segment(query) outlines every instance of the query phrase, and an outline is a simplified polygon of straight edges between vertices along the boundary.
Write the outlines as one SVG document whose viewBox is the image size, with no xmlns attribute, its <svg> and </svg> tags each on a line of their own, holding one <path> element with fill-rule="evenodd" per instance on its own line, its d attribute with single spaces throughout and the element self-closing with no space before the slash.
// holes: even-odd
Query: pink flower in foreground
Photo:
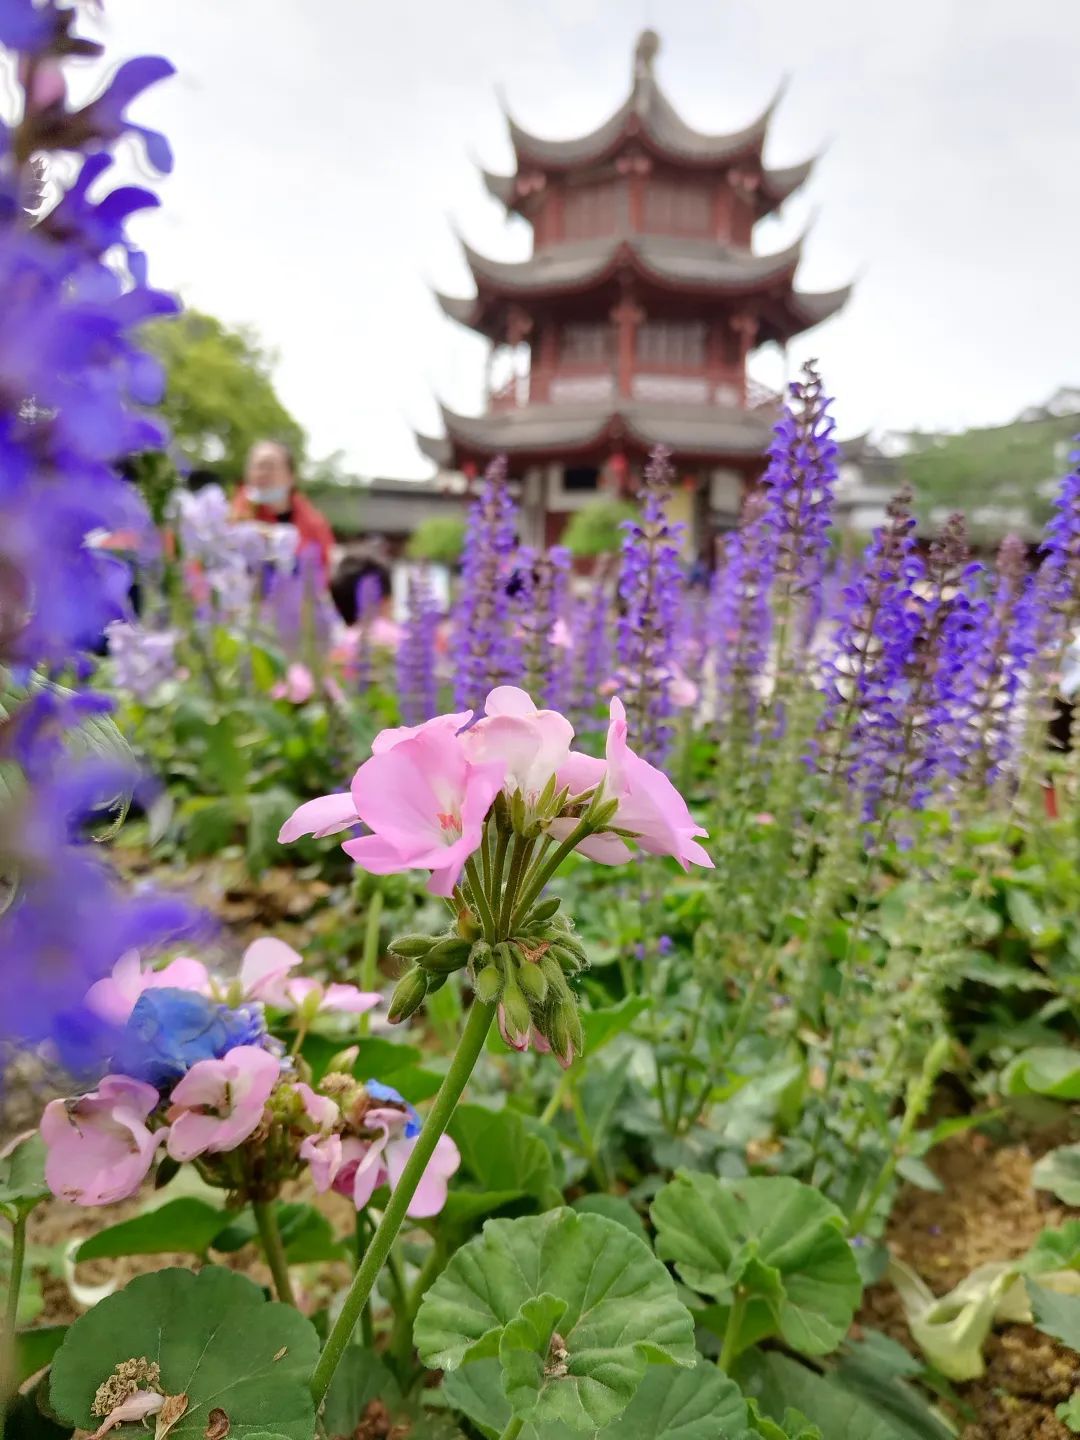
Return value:
<svg viewBox="0 0 1080 1440">
<path fill-rule="evenodd" d="M 73 1101 L 53 1100 L 46 1106 L 40 1128 L 47 1151 L 45 1177 L 51 1191 L 60 1197 L 83 1206 L 110 1204 L 132 1196 L 148 1173 L 157 1147 L 166 1136 L 166 1131 L 151 1132 L 144 1122 L 160 1101 L 155 1087 L 123 1075 L 107 1075 L 99 1082 L 98 1089 Z"/>
<path fill-rule="evenodd" d="M 310 700 L 315 692 L 315 682 L 310 670 L 301 663 L 292 663 L 287 668 L 285 678 L 271 689 L 271 697 L 275 699 L 284 699 L 295 705 L 303 704 Z"/>
<path fill-rule="evenodd" d="M 388 1184 L 391 1190 L 395 1188 L 418 1138 L 404 1134 L 410 1118 L 400 1110 L 388 1107 L 369 1110 L 364 1117 L 364 1127 L 376 1132 L 372 1139 L 347 1136 L 310 1137 L 301 1144 L 300 1153 L 310 1163 L 313 1186 L 321 1192 L 329 1188 L 350 1197 L 358 1211 L 365 1207 L 379 1185 Z M 442 1135 L 439 1140 L 408 1208 L 408 1216 L 417 1219 L 429 1218 L 439 1213 L 445 1204 L 449 1179 L 460 1166 L 460 1152 L 450 1136 Z"/>
<path fill-rule="evenodd" d="M 428 726 L 413 737 L 396 743 L 391 749 L 375 754 L 358 769 L 351 785 L 357 813 L 372 833 L 345 842 L 342 848 L 360 867 L 378 875 L 414 868 L 433 871 L 428 887 L 432 894 L 450 896 L 467 861 L 480 845 L 486 813 L 502 785 L 505 768 L 502 764 L 471 764 L 454 734 Z"/>
<path fill-rule="evenodd" d="M 472 717 L 472 711 L 459 712 L 436 716 L 416 726 L 388 727 L 377 734 L 372 743 L 372 755 L 385 754 L 403 741 L 417 738 L 422 735 L 433 734 L 449 737 L 454 736 L 466 726 Z"/>
<path fill-rule="evenodd" d="M 84 1002 L 94 1014 L 111 1023 L 123 1025 L 129 1017 L 139 997 L 146 989 L 162 987 L 192 990 L 208 995 L 210 988 L 209 975 L 204 965 L 195 959 L 184 957 L 177 958 L 161 970 L 143 970 L 138 953 L 131 950 L 117 961 L 110 975 L 91 985 Z"/>
<path fill-rule="evenodd" d="M 297 1010 L 309 1004 L 315 1011 L 336 1011 L 355 1014 L 363 1013 L 379 1004 L 382 998 L 378 993 L 361 991 L 356 985 L 334 983 L 326 984 L 311 978 L 291 976 L 289 972 L 303 963 L 301 956 L 284 942 L 273 937 L 263 937 L 249 945 L 241 962 L 240 981 L 245 999 L 263 1002 L 284 1010 Z"/>
<path fill-rule="evenodd" d="M 465 752 L 473 763 L 501 765 L 504 771 L 504 785 L 511 792 L 519 789 L 527 800 L 535 800 L 567 759 L 574 734 L 573 727 L 565 717 L 553 710 L 539 710 L 525 691 L 513 686 L 502 686 L 492 690 L 484 703 L 485 717 L 460 737 Z"/>
<path fill-rule="evenodd" d="M 234 1149 L 253 1133 L 261 1121 L 265 1105 L 280 1073 L 280 1061 L 274 1056 L 257 1046 L 237 1046 L 221 1058 L 197 1061 L 173 1089 L 168 1117 L 171 1123 L 168 1140 L 168 1151 L 173 1160 L 186 1161 L 205 1153 L 222 1153 Z"/>
<path fill-rule="evenodd" d="M 639 847 L 652 854 L 672 856 L 686 871 L 692 863 L 713 869 L 713 861 L 694 837 L 707 835 L 707 830 L 695 824 L 684 799 L 666 776 L 628 747 L 625 707 L 616 696 L 610 701 L 610 721 L 606 747 L 607 774 L 606 793 L 619 801 L 614 821 L 621 828 L 634 832 Z"/>
</svg>

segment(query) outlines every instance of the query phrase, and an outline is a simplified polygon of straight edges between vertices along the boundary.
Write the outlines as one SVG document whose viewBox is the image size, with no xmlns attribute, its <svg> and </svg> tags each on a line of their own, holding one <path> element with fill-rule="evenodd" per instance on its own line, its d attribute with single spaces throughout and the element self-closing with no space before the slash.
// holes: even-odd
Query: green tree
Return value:
<svg viewBox="0 0 1080 1440">
<path fill-rule="evenodd" d="M 272 373 L 276 357 L 262 345 L 254 331 L 247 327 L 229 328 L 214 317 L 191 309 L 174 318 L 153 322 L 144 328 L 145 345 L 162 362 L 165 372 L 165 395 L 159 410 L 171 428 L 174 444 L 192 464 L 220 467 L 224 478 L 240 476 L 248 448 L 259 439 L 274 438 L 291 446 L 299 463 L 303 458 L 306 434 L 276 394 Z"/>
<path fill-rule="evenodd" d="M 623 534 L 621 526 L 625 520 L 635 518 L 638 512 L 630 502 L 613 499 L 601 499 L 590 503 L 574 513 L 564 532 L 561 543 L 569 549 L 574 556 L 584 558 L 615 553 L 620 549 Z"/>
<path fill-rule="evenodd" d="M 422 520 L 409 539 L 407 550 L 408 558 L 453 566 L 460 560 L 464 545 L 466 525 L 464 519 L 451 516 L 433 516 Z"/>
</svg>

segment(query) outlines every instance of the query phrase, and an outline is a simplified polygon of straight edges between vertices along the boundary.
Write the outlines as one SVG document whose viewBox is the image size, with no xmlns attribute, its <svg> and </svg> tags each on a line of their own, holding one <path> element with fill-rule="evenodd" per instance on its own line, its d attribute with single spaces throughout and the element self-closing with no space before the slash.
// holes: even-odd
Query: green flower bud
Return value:
<svg viewBox="0 0 1080 1440">
<path fill-rule="evenodd" d="M 501 1003 L 504 1010 L 507 1030 L 512 1034 L 526 1036 L 531 1028 L 532 1018 L 530 1008 L 523 992 L 514 976 L 509 975 L 504 982 L 501 997 Z"/>
<path fill-rule="evenodd" d="M 423 970 L 415 966 L 400 979 L 395 989 L 389 1006 L 388 1019 L 391 1024 L 398 1023 L 412 1015 L 423 1002 L 429 988 L 428 979 Z"/>
<path fill-rule="evenodd" d="M 351 1073 L 354 1066 L 359 1056 L 359 1046 L 352 1045 L 335 1053 L 331 1058 L 326 1067 L 325 1073 L 342 1072 Z"/>
<path fill-rule="evenodd" d="M 510 799 L 510 816 L 512 827 L 517 834 L 524 834 L 526 827 L 526 811 L 525 802 L 520 790 L 515 790 Z"/>
<path fill-rule="evenodd" d="M 487 965 L 476 973 L 473 983 L 473 987 L 476 997 L 481 1003 L 490 1004 L 498 1000 L 502 992 L 503 986 L 503 979 L 497 967 L 493 965 Z"/>
<path fill-rule="evenodd" d="M 447 975 L 463 968 L 468 962 L 472 945 L 470 941 L 457 937 L 449 937 L 438 940 L 423 956 L 419 957 L 419 964 L 431 974 Z"/>
<path fill-rule="evenodd" d="M 422 958 L 435 943 L 435 937 L 424 934 L 408 934 L 394 939 L 389 942 L 388 951 L 405 959 L 416 960 Z"/>
<path fill-rule="evenodd" d="M 469 963 L 475 973 L 493 962 L 493 953 L 489 944 L 481 939 L 473 943 L 469 956 Z"/>
<path fill-rule="evenodd" d="M 559 1003 L 551 1014 L 547 1038 L 556 1056 L 563 1065 L 567 1065 L 583 1052 L 584 1037 L 577 1005 L 572 997 Z"/>
<path fill-rule="evenodd" d="M 552 944 L 549 952 L 555 957 L 565 974 L 572 975 L 577 974 L 584 966 L 583 960 L 571 949 L 563 943 Z"/>
<path fill-rule="evenodd" d="M 552 896 L 545 899 L 535 906 L 526 918 L 525 928 L 529 928 L 546 923 L 554 916 L 559 909 L 561 904 L 560 897 Z"/>
<path fill-rule="evenodd" d="M 523 991 L 531 1002 L 536 1005 L 542 1005 L 546 999 L 548 986 L 545 974 L 538 963 L 526 960 L 517 970 L 517 979 Z"/>
</svg>

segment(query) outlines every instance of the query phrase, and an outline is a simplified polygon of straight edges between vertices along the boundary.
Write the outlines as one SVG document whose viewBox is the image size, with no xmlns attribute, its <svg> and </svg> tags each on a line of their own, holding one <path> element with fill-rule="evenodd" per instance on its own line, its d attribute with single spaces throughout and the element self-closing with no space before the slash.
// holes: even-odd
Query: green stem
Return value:
<svg viewBox="0 0 1080 1440">
<path fill-rule="evenodd" d="M 490 945 L 495 942 L 495 919 L 488 898 L 488 894 L 479 876 L 475 858 L 470 857 L 466 865 L 466 872 L 469 882 L 472 901 L 479 915 L 485 938 Z"/>
<path fill-rule="evenodd" d="M 747 1304 L 747 1297 L 742 1292 L 737 1290 L 725 1329 L 722 1347 L 718 1360 L 718 1367 L 726 1373 L 730 1374 L 731 1366 L 736 1356 L 736 1350 Z"/>
<path fill-rule="evenodd" d="M 570 1071 L 564 1071 L 557 1085 L 540 1117 L 541 1123 L 545 1125 L 550 1124 L 562 1105 L 570 1085 Z"/>
<path fill-rule="evenodd" d="M 275 1290 L 279 1300 L 294 1306 L 296 1302 L 292 1289 L 285 1250 L 278 1226 L 273 1202 L 253 1201 L 252 1205 L 265 1258 L 273 1276 Z"/>
<path fill-rule="evenodd" d="M 520 908 L 517 904 L 522 881 L 535 841 L 519 836 L 515 839 L 514 851 L 503 897 L 498 923 L 498 938 L 503 939 L 509 938 L 513 933 L 512 925 L 515 914 Z"/>
<path fill-rule="evenodd" d="M 361 989 L 369 993 L 375 992 L 378 987 L 378 970 L 380 925 L 384 902 L 381 890 L 375 889 L 371 894 L 365 922 L 361 975 Z M 362 1037 L 369 1033 L 371 1017 L 369 1012 L 364 1012 L 359 1018 L 358 1033 Z"/>
<path fill-rule="evenodd" d="M 506 856 L 512 833 L 509 829 L 499 828 L 493 866 L 493 872 L 491 888 L 489 892 L 493 913 L 499 902 L 499 897 L 501 893 Z"/>
<path fill-rule="evenodd" d="M 359 1317 L 404 1220 L 410 1203 L 439 1140 L 445 1131 L 482 1050 L 495 1013 L 495 1006 L 482 1004 L 474 1000 L 456 1052 L 410 1156 L 348 1291 L 340 1315 L 331 1330 L 311 1381 L 311 1390 L 317 1407 L 321 1405 Z"/>
<path fill-rule="evenodd" d="M 513 923 L 526 914 L 540 894 L 549 880 L 582 839 L 593 833 L 593 825 L 584 817 L 567 838 L 560 844 L 540 871 L 533 876 L 518 902 L 511 918 Z"/>
<path fill-rule="evenodd" d="M 523 1428 L 524 1420 L 522 1417 L 512 1416 L 508 1422 L 500 1437 L 500 1440 L 516 1440 Z"/>
<path fill-rule="evenodd" d="M 27 1213 L 19 1213 L 13 1223 L 8 1295 L 5 1312 L 4 1335 L 13 1343 L 16 1330 L 18 1305 L 26 1247 L 26 1237 Z"/>
</svg>

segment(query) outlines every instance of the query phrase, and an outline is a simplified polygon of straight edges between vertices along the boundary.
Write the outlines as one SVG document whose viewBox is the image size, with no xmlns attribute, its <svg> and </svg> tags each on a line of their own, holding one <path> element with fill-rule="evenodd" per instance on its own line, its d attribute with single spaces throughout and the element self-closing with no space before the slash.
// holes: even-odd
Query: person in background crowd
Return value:
<svg viewBox="0 0 1080 1440">
<path fill-rule="evenodd" d="M 318 509 L 299 491 L 293 454 L 286 444 L 268 439 L 254 445 L 248 455 L 244 478 L 233 499 L 232 514 L 234 519 L 293 525 L 299 533 L 299 549 L 313 548 L 319 553 L 325 575 L 329 573 L 334 537 L 330 525 Z"/>
<path fill-rule="evenodd" d="M 331 581 L 330 587 L 331 597 L 340 617 L 346 626 L 355 626 L 358 617 L 359 591 L 362 583 L 369 577 L 373 577 L 378 584 L 380 612 L 391 595 L 391 581 L 389 571 L 375 559 L 348 554 L 340 563 Z"/>
</svg>

